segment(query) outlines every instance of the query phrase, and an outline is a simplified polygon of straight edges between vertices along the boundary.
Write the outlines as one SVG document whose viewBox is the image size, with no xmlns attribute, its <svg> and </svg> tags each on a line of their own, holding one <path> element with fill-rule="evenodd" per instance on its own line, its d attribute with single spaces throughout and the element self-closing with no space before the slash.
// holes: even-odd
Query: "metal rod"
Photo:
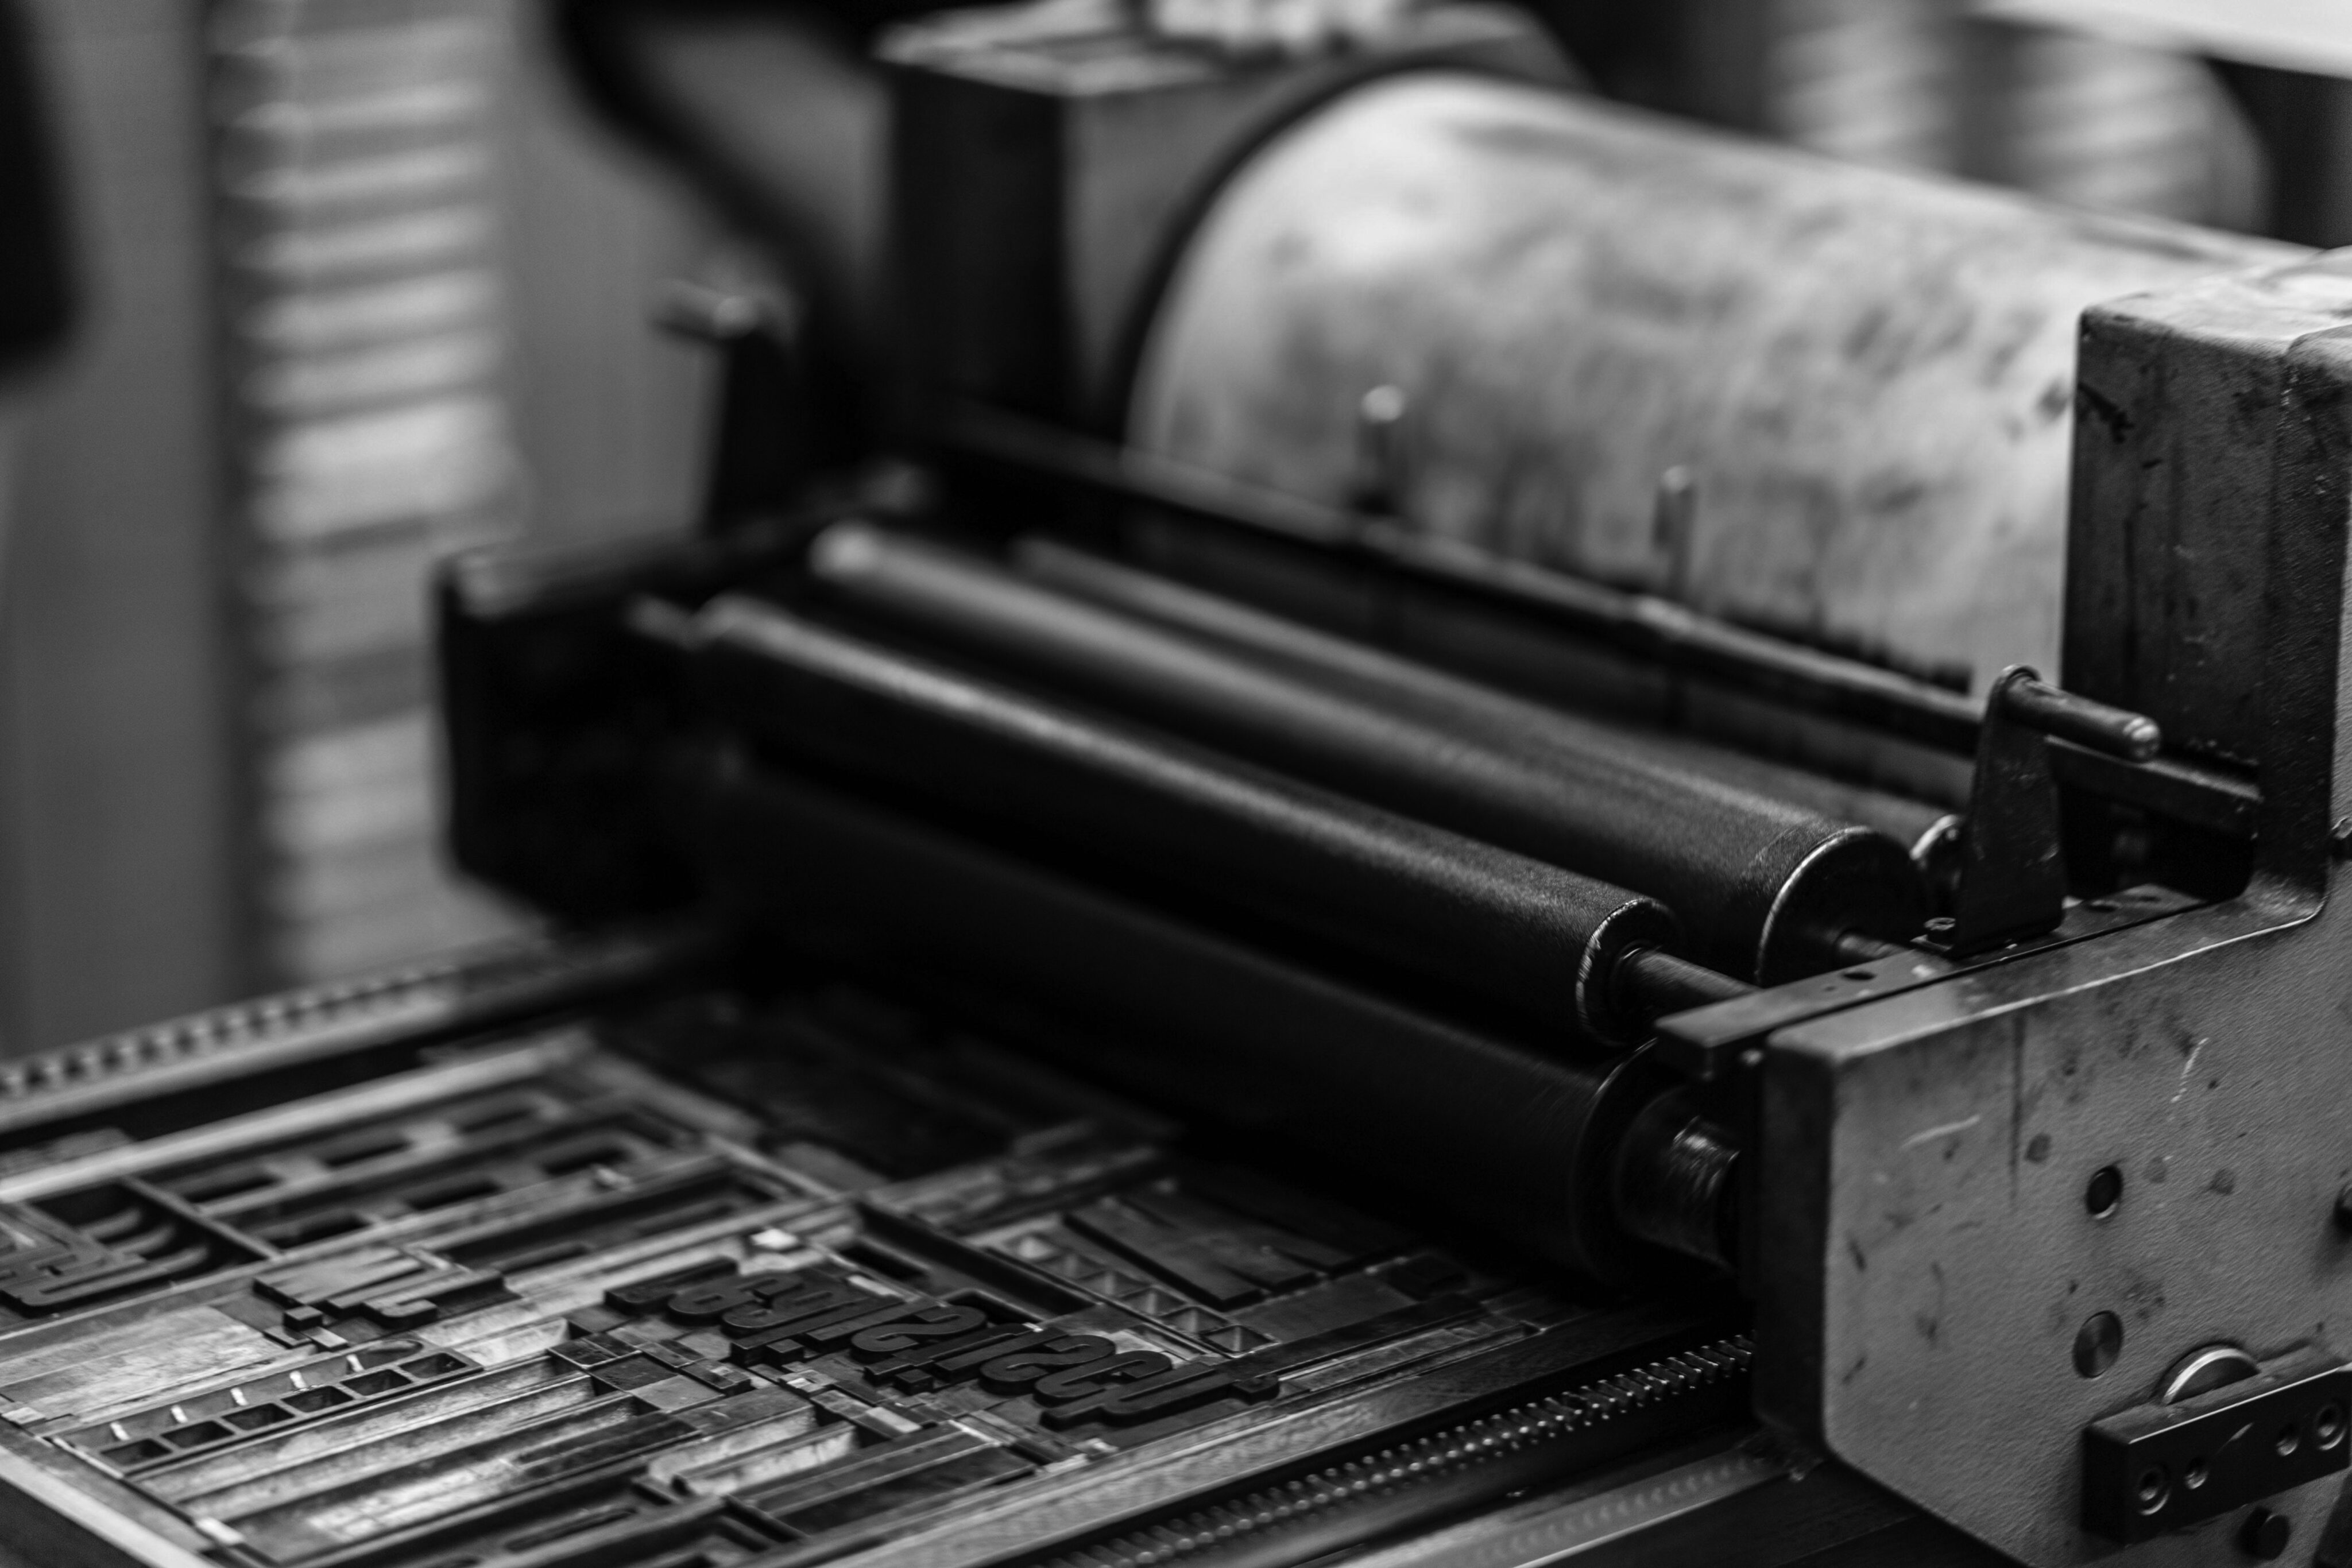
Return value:
<svg viewBox="0 0 2352 1568">
<path fill-rule="evenodd" d="M 1689 1009 L 1754 994 L 1756 988 L 1658 950 L 1641 950 L 1627 954 L 1616 967 L 1616 979 L 1628 1011 L 1653 1020 Z"/>
<path fill-rule="evenodd" d="M 1100 441 L 976 403 L 962 402 L 946 411 L 938 435 L 950 452 L 1042 475 L 1081 489 L 1151 507 L 1263 543 L 1284 542 L 1381 570 L 1402 584 L 1469 596 L 1640 657 L 1871 725 L 1944 750 L 1972 755 L 1980 713 L 1970 697 L 1893 672 L 1755 632 L 1663 599 L 1503 559 L 1471 547 L 1415 536 L 1396 525 L 1244 483 L 1192 465 Z"/>
<path fill-rule="evenodd" d="M 1725 785 L 1766 795 L 1835 820 L 1869 827 L 1914 845 L 1946 814 L 1942 809 L 1733 752 L 1690 737 L 1596 722 L 1329 632 L 1045 538 L 1026 536 L 1013 542 L 1009 559 L 1020 572 L 1048 586 L 1268 661 L 1290 673 L 1483 743 L 1539 758 L 1553 751 L 1608 748 L 1657 766 L 1688 769 Z"/>
<path fill-rule="evenodd" d="M 908 966 L 1016 1000 L 1030 1021 L 1037 995 L 1053 998 L 1047 1027 L 1024 1030 L 1024 1043 L 1148 1100 L 1274 1139 L 1590 1277 L 1627 1281 L 1646 1260 L 1611 1215 L 1611 1158 L 1643 1107 L 1675 1082 L 1640 1053 L 1591 1065 L 1538 1056 L 903 815 L 723 756 L 682 774 L 674 816 L 716 885 L 738 908 L 765 916 L 795 941 L 898 968 Z M 1643 1186 L 1645 1213 L 1688 1192 L 1706 1211 L 1650 1228 L 1695 1235 L 1712 1221 L 1712 1191 L 1685 1183 Z"/>
<path fill-rule="evenodd" d="M 1624 1007 L 1616 970 L 1627 952 L 1679 946 L 1680 931 L 1665 907 L 1650 898 L 1182 743 L 1115 724 L 822 625 L 774 606 L 731 596 L 714 601 L 695 621 L 695 659 L 706 695 L 759 745 L 938 800 L 949 813 L 1012 826 L 1022 838 L 1206 896 L 1501 1007 L 1540 1026 L 1547 1043 L 1639 1044 L 1655 1015 Z"/>
<path fill-rule="evenodd" d="M 810 571 L 848 605 L 1135 718 L 1387 808 L 1657 898 L 1684 917 L 1697 960 L 1741 977 L 1774 983 L 1832 967 L 1835 939 L 1848 930 L 1897 941 L 1916 935 L 1925 896 L 1905 848 L 1891 839 L 1670 768 L 1651 766 L 1604 745 L 1585 751 L 1559 747 L 1538 758 L 1462 737 L 1314 685 L 1239 654 L 1035 585 L 987 562 L 855 523 L 824 533 L 810 549 Z"/>
<path fill-rule="evenodd" d="M 2111 757 L 2139 764 L 2154 760 L 2162 747 L 2160 727 L 2148 717 L 2056 688 L 2031 675 L 1995 685 L 1995 696 L 2004 712 L 2028 727 Z"/>
</svg>

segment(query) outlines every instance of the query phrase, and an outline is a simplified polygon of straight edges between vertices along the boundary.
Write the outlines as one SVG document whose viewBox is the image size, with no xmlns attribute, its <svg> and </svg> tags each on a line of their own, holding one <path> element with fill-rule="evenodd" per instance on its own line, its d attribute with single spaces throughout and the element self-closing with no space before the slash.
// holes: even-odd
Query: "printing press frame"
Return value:
<svg viewBox="0 0 2352 1568">
<path fill-rule="evenodd" d="M 1544 1561 L 1565 1542 L 1595 1562 L 1984 1562 L 1962 1532 L 2024 1563 L 2352 1562 L 2352 1521 L 2333 1518 L 2348 1452 L 2352 1192 L 2342 902 L 2326 897 L 2352 831 L 2343 647 L 2352 394 L 2352 260 L 2288 261 L 2093 307 L 2082 319 L 2060 685 L 2005 674 L 1985 701 L 1610 583 L 1434 543 L 1394 514 L 1395 471 L 1350 500 L 1277 495 L 1097 436 L 1122 310 L 1150 311 L 1149 222 L 1106 239 L 1105 206 L 1056 235 L 1101 266 L 977 271 L 912 313 L 954 347 L 960 309 L 1003 308 L 1013 361 L 942 354 L 925 373 L 927 481 L 892 468 L 820 502 L 721 487 L 708 537 L 574 559 L 485 555 L 455 564 L 440 591 L 457 858 L 572 933 L 520 954 L 253 1005 L 36 1060 L 0 1076 L 0 1137 L 49 1164 L 0 1172 L 0 1205 L 244 1148 L 254 1126 L 346 1142 L 394 1095 L 518 1071 L 638 1095 L 676 1143 L 646 1166 L 554 1170 L 571 1195 L 656 1189 L 669 1156 L 746 1184 L 737 1208 L 691 1224 L 688 1272 L 641 1277 L 668 1241 L 637 1237 L 610 1279 L 494 1208 L 446 1236 L 423 1208 L 389 1221 L 431 1299 L 288 1282 L 345 1267 L 336 1243 L 304 1239 L 98 1309 L 117 1330 L 152 1301 L 222 1303 L 256 1354 L 383 1344 L 419 1322 L 455 1354 L 492 1320 L 563 1364 L 553 1375 L 708 1459 L 725 1430 L 662 1423 L 746 1398 L 819 1400 L 852 1455 L 944 1439 L 979 1471 L 864 1539 L 813 1523 L 844 1500 L 772 1475 L 741 1495 L 614 1470 L 621 1512 L 482 1546 L 393 1488 L 385 1533 L 275 1502 L 268 1471 L 196 1485 L 237 1444 L 167 1404 L 110 1434 L 25 1396 L 0 1408 L 0 1516 L 43 1563 L 611 1564 L 843 1561 L 898 1568 L 1064 1563 Z M 1696 967 L 1649 912 L 1630 948 L 1589 933 L 1591 981 L 1656 1033 L 1641 1051 L 1408 963 L 1352 934 L 1318 891 L 1373 901 L 1509 861 L 1350 796 L 992 664 L 936 626 L 908 631 L 824 565 L 849 547 L 946 559 L 977 586 L 1064 552 L 1232 598 L 1220 615 L 1297 609 L 1300 638 L 1340 623 L 1380 649 L 1540 695 L 1532 665 L 1667 695 L 1694 728 L 1730 694 L 1828 776 L 1876 748 L 1969 779 L 1969 833 L 1935 841 L 1944 915 L 1916 941 L 1832 931 L 1822 972 L 1759 989 Z M 1444 1351 L 1326 1388 L 1276 1334 L 1208 1341 L 1159 1388 L 941 1418 L 920 1364 L 907 1403 L 814 1342 L 776 1351 L 692 1296 L 868 1271 L 878 1314 L 986 1311 L 1096 1335 L 1117 1312 L 1002 1237 L 977 1247 L 925 1217 L 1060 1203 L 1092 1226 L 1233 1198 L 1234 1150 L 1437 1222 L 1444 1245 L 1510 1262 L 1470 1286 L 1423 1250 L 1320 1266 Z M 897 45 L 913 123 L 901 201 L 938 193 L 926 155 L 1010 157 L 964 194 L 1104 201 L 1128 152 L 1149 152 L 1170 256 L 1271 135 L 1380 74 L 1478 62 L 1508 31 L 1476 13 L 1438 19 L 1425 51 L 1286 79 L 1185 68 L 1123 78 L 1169 95 L 1165 121 L 1065 89 L 1115 51 L 1059 78 L 983 26 Z M 814 977 L 861 988 L 885 1071 L 908 1009 L 1044 1062 L 1015 1074 L 1109 1142 L 1057 1132 L 900 1183 L 827 1188 L 824 1157 L 752 1145 L 760 1117 L 665 1073 Z M 1255 883 L 1245 847 L 1275 810 L 1323 811 L 1327 843 L 1414 847 L 1323 872 L 1309 854 Z M 900 755 L 795 736 L 765 703 L 828 701 L 871 674 L 848 713 L 921 746 Z M 9 1389 L 58 1385 L 84 1317 L 0 1335 Z M 773 355 L 755 309 L 719 302 L 730 355 Z M 1102 792 L 1025 817 L 1021 780 L 1051 776 Z M 934 757 L 1013 768 L 961 800 Z M 1113 1250 L 1166 1283 L 1183 1269 L 1129 1237 Z M 152 1201 L 220 1235 L 195 1186 Z M 999 703 L 997 731 L 953 727 L 969 696 Z M 959 134 L 1013 94 L 1002 140 Z M 910 211 L 986 228 L 987 203 Z M 1234 1326 L 1173 1291 L 1170 1321 Z M 738 448 L 721 476 L 778 476 Z"/>
</svg>

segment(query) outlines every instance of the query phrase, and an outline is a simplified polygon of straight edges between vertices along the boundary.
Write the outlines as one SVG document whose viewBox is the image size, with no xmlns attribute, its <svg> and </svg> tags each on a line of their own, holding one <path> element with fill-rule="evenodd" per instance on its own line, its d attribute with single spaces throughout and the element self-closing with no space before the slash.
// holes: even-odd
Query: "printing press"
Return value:
<svg viewBox="0 0 2352 1568">
<path fill-rule="evenodd" d="M 2352 838 L 2341 653 L 2352 446 L 2352 260 L 1821 161 L 1580 97 L 1510 14 L 1440 8 L 1375 50 L 1296 65 L 1220 61 L 1071 6 L 935 17 L 892 34 L 894 287 L 906 342 L 896 459 L 839 464 L 793 313 L 754 293 L 681 288 L 666 314 L 713 343 L 727 390 L 703 529 L 621 551 L 466 557 L 440 586 L 454 855 L 556 935 L 362 982 L 267 998 L 0 1068 L 0 1544 L 29 1563 L 186 1568 L 1284 1568 L 1287 1565 L 2352 1563 L 2346 1431 L 2352 1405 L 2352 919 L 2328 894 Z"/>
</svg>

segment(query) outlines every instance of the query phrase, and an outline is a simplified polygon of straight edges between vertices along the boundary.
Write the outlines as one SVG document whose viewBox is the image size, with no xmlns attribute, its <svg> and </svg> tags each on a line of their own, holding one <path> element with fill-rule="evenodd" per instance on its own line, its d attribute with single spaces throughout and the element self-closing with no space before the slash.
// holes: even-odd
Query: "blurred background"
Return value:
<svg viewBox="0 0 2352 1568">
<path fill-rule="evenodd" d="M 703 455 L 712 366 L 646 324 L 656 284 L 709 267 L 727 239 L 686 194 L 593 124 L 568 90 L 534 0 L 26 0 L 83 300 L 76 339 L 38 380 L 0 511 L 10 518 L 0 570 L 0 1052 L 34 1050 L 260 989 L 350 974 L 511 929 L 513 917 L 457 883 L 439 860 L 425 591 L 435 558 L 489 539 L 593 542 L 687 527 Z M 2026 0 L 1973 6 L 1956 0 L 1561 0 L 1552 17 L 1604 92 L 1856 158 L 2003 182 L 2066 201 L 2333 244 L 2352 243 L 2352 13 L 2344 0 Z"/>
</svg>

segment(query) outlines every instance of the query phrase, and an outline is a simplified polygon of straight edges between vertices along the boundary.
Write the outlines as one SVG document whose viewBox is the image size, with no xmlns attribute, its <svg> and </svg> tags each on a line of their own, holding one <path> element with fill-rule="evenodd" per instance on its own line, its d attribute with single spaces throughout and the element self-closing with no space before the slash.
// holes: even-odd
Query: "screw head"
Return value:
<svg viewBox="0 0 2352 1568">
<path fill-rule="evenodd" d="M 2285 1552 L 2292 1535 L 2292 1521 L 2265 1508 L 2257 1507 L 2249 1512 L 2238 1533 L 2239 1545 L 2248 1555 L 2262 1561 L 2276 1560 Z"/>
</svg>

